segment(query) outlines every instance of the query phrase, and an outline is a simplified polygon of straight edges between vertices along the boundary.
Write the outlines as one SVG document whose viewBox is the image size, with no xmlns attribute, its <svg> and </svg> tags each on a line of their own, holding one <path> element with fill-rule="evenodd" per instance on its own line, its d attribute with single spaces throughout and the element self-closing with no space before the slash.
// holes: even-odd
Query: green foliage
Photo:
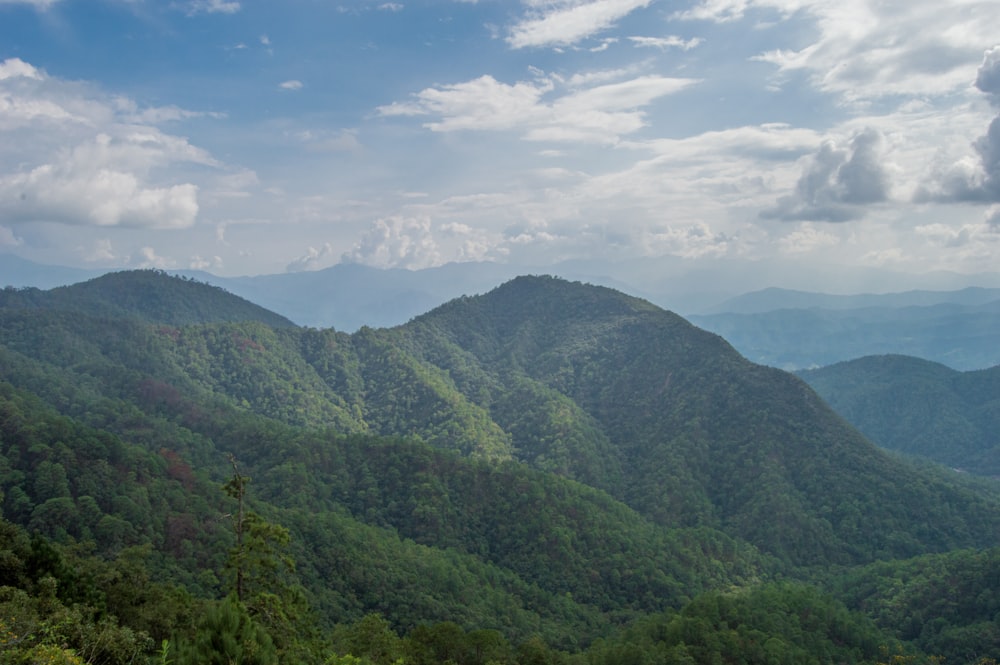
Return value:
<svg viewBox="0 0 1000 665">
<path fill-rule="evenodd" d="M 280 662 L 271 638 L 234 597 L 230 597 L 206 607 L 204 616 L 198 624 L 194 636 L 189 640 L 181 639 L 177 641 L 176 665 L 228 665 L 235 663 L 250 665 L 271 665 Z"/>
<path fill-rule="evenodd" d="M 1000 653 L 1000 566 L 1000 548 L 985 550 L 964 550 L 920 557 L 905 561 L 881 562 L 847 572 L 832 581 L 831 587 L 848 606 L 868 614 L 879 625 L 900 639 L 913 643 L 925 652 L 943 656 L 945 663 L 971 663 L 982 657 Z"/>
<path fill-rule="evenodd" d="M 220 659 L 363 665 L 410 663 L 591 665 L 666 662 L 873 662 L 882 643 L 903 659 L 921 655 L 889 643 L 898 638 L 963 659 L 989 648 L 994 603 L 971 586 L 993 569 L 969 565 L 969 608 L 950 613 L 920 593 L 888 593 L 895 568 L 861 569 L 855 589 L 877 589 L 862 602 L 835 585 L 850 611 L 808 586 L 765 584 L 782 576 L 817 580 L 822 571 L 954 549 L 997 545 L 1000 523 L 996 490 L 899 461 L 876 450 L 791 375 L 747 363 L 723 341 L 648 303 L 607 290 L 545 278 L 523 278 L 481 297 L 457 300 L 400 328 L 342 333 L 269 326 L 257 318 L 193 323 L 182 317 L 223 295 L 164 285 L 196 301 L 176 317 L 130 314 L 87 304 L 76 310 L 35 292 L 0 308 L 0 505 L 0 594 L 16 623 L 4 624 L 18 644 L 0 656 L 16 663 L 36 656 L 97 661 L 94 644 L 108 643 L 107 663 L 126 658 L 203 662 Z M 224 450 L 236 455 L 247 471 L 226 466 Z M 241 598 L 217 600 L 238 585 Z M 947 597 L 936 583 L 916 586 Z M 229 478 L 230 498 L 218 489 Z M 242 572 L 240 585 L 226 571 Z"/>
<path fill-rule="evenodd" d="M 1000 426 L 1000 366 L 973 372 L 959 372 L 939 364 L 906 356 L 872 356 L 799 373 L 835 410 L 879 446 L 913 455 L 918 455 L 971 473 L 990 476 L 1000 475 L 1000 443 L 995 436 Z"/>
<path fill-rule="evenodd" d="M 78 284 L 41 291 L 37 289 L 0 289 L 0 309 L 45 309 L 67 311 L 106 318 L 132 318 L 154 323 L 179 326 L 200 323 L 227 321 L 260 321 L 272 327 L 294 327 L 293 323 L 283 317 L 229 293 L 218 287 L 185 278 L 171 277 L 159 270 L 136 270 L 112 273 Z"/>
<path fill-rule="evenodd" d="M 848 611 L 844 606 L 813 588 L 796 584 L 779 584 L 733 593 L 712 592 L 698 597 L 680 611 L 642 619 L 615 639 L 600 642 L 589 650 L 588 659 L 591 665 L 624 665 L 630 663 L 691 663 L 766 664 L 873 663 L 886 639 L 870 621 Z"/>
</svg>

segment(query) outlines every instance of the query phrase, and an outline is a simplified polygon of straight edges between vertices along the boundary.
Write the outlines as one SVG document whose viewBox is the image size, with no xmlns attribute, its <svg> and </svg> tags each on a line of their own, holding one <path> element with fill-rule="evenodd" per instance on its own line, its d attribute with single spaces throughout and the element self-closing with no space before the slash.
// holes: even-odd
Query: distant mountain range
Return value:
<svg viewBox="0 0 1000 665">
<path fill-rule="evenodd" d="M 723 336 L 750 360 L 788 370 L 814 368 L 867 355 L 904 354 L 935 361 L 960 370 L 980 369 L 1000 364 L 1000 274 L 971 277 L 936 275 L 926 277 L 944 284 L 959 284 L 974 279 L 998 286 L 966 286 L 952 290 L 909 290 L 892 293 L 840 295 L 769 287 L 737 295 L 727 292 L 735 283 L 750 288 L 787 268 L 737 263 L 736 276 L 722 277 L 675 259 L 649 260 L 620 263 L 567 262 L 533 273 L 550 273 L 631 293 L 683 315 L 698 326 Z M 356 264 L 340 264 L 324 270 L 251 277 L 223 277 L 192 271 L 176 273 L 222 288 L 281 315 L 299 325 L 352 332 L 364 326 L 379 328 L 396 326 L 454 298 L 483 293 L 523 272 L 526 268 L 492 263 L 463 263 L 422 270 L 378 269 Z M 0 265 L 0 284 L 46 288 L 83 281 L 98 274 L 38 265 L 8 255 Z M 836 279 L 839 288 L 874 282 L 887 286 L 899 281 L 888 273 L 861 273 Z"/>
<path fill-rule="evenodd" d="M 789 308 L 753 313 L 731 313 L 689 316 L 693 323 L 723 336 L 751 360 L 789 370 L 815 368 L 868 355 L 899 354 L 914 356 L 941 363 L 960 370 L 980 369 L 1000 364 L 1000 299 L 980 304 L 958 304 L 950 302 L 920 306 L 897 306 L 889 304 L 851 309 Z M 974 291 L 964 290 L 953 293 L 957 300 L 965 300 L 991 296 L 994 291 L 983 289 Z M 896 296 L 877 298 L 884 303 L 896 302 Z M 898 294 L 900 302 L 909 301 L 911 294 Z M 933 295 L 943 300 L 951 296 L 948 292 Z"/>
</svg>

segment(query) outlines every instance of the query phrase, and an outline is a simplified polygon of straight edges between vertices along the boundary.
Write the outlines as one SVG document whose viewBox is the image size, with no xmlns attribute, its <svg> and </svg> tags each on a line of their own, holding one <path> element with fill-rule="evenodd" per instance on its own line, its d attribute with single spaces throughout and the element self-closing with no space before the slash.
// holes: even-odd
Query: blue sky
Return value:
<svg viewBox="0 0 1000 665">
<path fill-rule="evenodd" d="M 571 259 L 582 261 L 677 257 L 724 272 L 727 262 L 754 261 L 922 273 L 938 270 L 978 273 L 1000 266 L 1000 0 L 580 0 L 370 2 L 210 0 L 0 0 L 0 251 L 45 263 L 98 268 L 145 267 L 206 270 L 223 276 L 323 268 L 346 260 L 381 267 L 423 268 L 454 261 L 493 261 L 536 267 Z"/>
</svg>

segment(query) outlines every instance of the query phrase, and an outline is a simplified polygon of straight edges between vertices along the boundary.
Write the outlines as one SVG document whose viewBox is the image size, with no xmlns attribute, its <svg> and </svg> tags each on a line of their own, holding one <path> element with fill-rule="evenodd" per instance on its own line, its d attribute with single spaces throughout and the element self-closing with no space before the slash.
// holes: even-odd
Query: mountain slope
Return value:
<svg viewBox="0 0 1000 665">
<path fill-rule="evenodd" d="M 959 485 L 958 479 L 917 470 L 886 456 L 844 423 L 801 380 L 783 372 L 748 362 L 724 340 L 646 302 L 611 290 L 549 278 L 518 278 L 482 296 L 458 299 L 399 328 L 355 333 L 271 328 L 259 323 L 218 323 L 176 327 L 90 318 L 56 311 L 5 310 L 0 320 L 6 375 L 23 375 L 21 385 L 82 415 L 88 412 L 82 393 L 125 402 L 131 408 L 172 420 L 218 444 L 230 431 L 213 429 L 211 412 L 317 430 L 411 438 L 465 456 L 495 462 L 517 460 L 603 490 L 664 529 L 708 528 L 749 542 L 792 567 L 856 562 L 996 543 L 1000 529 L 995 502 Z M 372 518 L 401 529 L 403 515 L 392 510 L 372 505 Z M 288 434 L 279 429 L 272 435 L 250 432 L 244 440 L 281 442 Z"/>
<path fill-rule="evenodd" d="M 80 283 L 44 291 L 34 288 L 0 290 L 0 307 L 8 309 L 17 308 L 32 308 L 71 312 L 110 318 L 136 318 L 147 322 L 180 325 L 202 323 L 244 321 L 258 321 L 273 327 L 290 327 L 295 325 L 285 318 L 217 287 L 195 281 L 170 277 L 162 271 L 143 270 L 111 273 Z"/>
<path fill-rule="evenodd" d="M 985 475 L 1000 475 L 1000 366 L 978 371 L 960 372 L 939 364 L 907 356 L 890 355 L 866 357 L 814 370 L 799 372 L 801 376 L 839 413 L 873 441 L 882 447 L 928 458 L 950 466 Z"/>
<path fill-rule="evenodd" d="M 802 564 L 836 561 L 846 562 L 951 548 L 976 531 L 978 520 L 987 520 L 982 543 L 992 542 L 1000 533 L 988 503 L 956 487 L 954 478 L 927 476 L 885 456 L 830 410 L 806 384 L 789 374 L 747 362 L 723 340 L 647 303 L 610 290 L 547 278 L 519 278 L 483 296 L 453 302 L 411 322 L 400 331 L 411 338 L 410 346 L 425 359 L 443 363 L 449 356 L 457 361 L 453 375 L 474 374 L 457 363 L 472 361 L 504 391 L 514 380 L 535 382 L 570 399 L 598 424 L 624 468 L 624 488 L 619 495 L 630 505 L 664 525 L 709 524 L 744 538 L 787 561 Z M 970 520 L 953 520 L 940 503 L 947 495 L 970 510 Z M 514 446 L 524 454 L 532 442 L 515 439 Z M 487 389 L 481 400 L 493 400 Z"/>
</svg>

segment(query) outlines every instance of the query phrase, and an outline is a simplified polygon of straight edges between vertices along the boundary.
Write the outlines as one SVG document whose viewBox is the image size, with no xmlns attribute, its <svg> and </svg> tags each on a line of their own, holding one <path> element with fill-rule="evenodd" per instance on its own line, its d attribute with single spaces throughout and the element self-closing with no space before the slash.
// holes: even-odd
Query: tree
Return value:
<svg viewBox="0 0 1000 665">
<path fill-rule="evenodd" d="M 234 456 L 230 454 L 229 459 L 233 469 L 233 476 L 223 487 L 227 494 L 237 500 L 237 511 L 226 516 L 231 519 L 236 539 L 236 545 L 230 552 L 226 566 L 235 573 L 234 592 L 238 601 L 253 606 L 255 595 L 277 591 L 283 584 L 280 578 L 282 572 L 294 572 L 294 563 L 289 556 L 280 553 L 279 548 L 286 548 L 290 541 L 290 533 L 285 527 L 268 522 L 256 513 L 247 509 L 246 504 L 247 486 L 252 478 L 242 474 Z"/>
<path fill-rule="evenodd" d="M 235 456 L 230 455 L 229 460 L 233 469 L 233 476 L 223 487 L 224 491 L 237 502 L 236 511 L 228 515 L 232 522 L 237 544 L 229 552 L 227 567 L 235 575 L 233 597 L 263 629 L 267 630 L 281 656 L 298 651 L 301 640 L 312 626 L 312 619 L 300 584 L 294 578 L 295 566 L 292 558 L 283 552 L 291 540 L 288 528 L 264 520 L 261 516 L 247 508 L 247 487 L 251 479 L 241 472 Z"/>
<path fill-rule="evenodd" d="M 209 606 L 192 640 L 178 640 L 176 665 L 271 665 L 279 662 L 277 652 L 270 636 L 250 615 L 234 596 Z"/>
</svg>

